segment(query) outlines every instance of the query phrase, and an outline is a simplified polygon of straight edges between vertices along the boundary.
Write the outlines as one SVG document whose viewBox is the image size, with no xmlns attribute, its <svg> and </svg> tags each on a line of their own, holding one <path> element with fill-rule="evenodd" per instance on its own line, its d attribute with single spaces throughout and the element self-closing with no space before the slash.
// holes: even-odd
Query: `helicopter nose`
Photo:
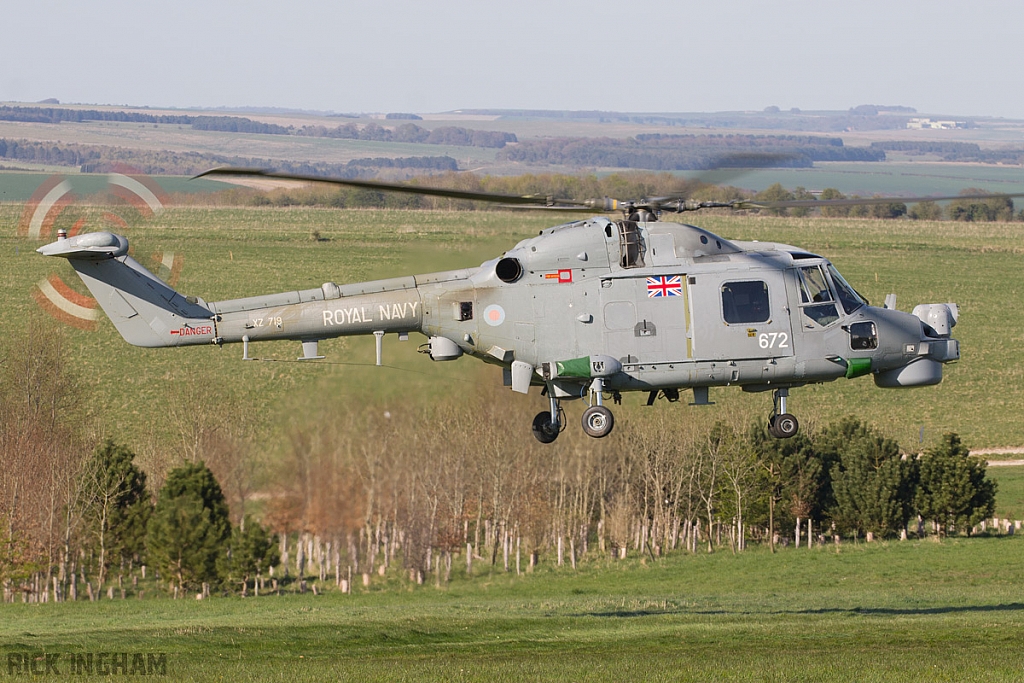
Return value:
<svg viewBox="0 0 1024 683">
<path fill-rule="evenodd" d="M 911 315 L 919 320 L 921 330 L 917 340 L 909 338 L 904 342 L 902 352 L 906 361 L 902 366 L 880 372 L 874 375 L 874 381 L 878 387 L 892 388 L 937 385 L 942 381 L 942 365 L 960 359 L 959 345 L 956 339 L 951 338 L 951 330 L 956 324 L 960 312 L 956 304 L 947 304 L 924 304 L 916 307 Z"/>
</svg>

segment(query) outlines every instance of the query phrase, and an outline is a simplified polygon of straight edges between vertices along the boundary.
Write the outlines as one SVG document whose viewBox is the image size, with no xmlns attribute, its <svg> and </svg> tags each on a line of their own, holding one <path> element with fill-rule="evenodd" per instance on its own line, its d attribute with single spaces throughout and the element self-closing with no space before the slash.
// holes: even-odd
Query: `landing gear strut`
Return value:
<svg viewBox="0 0 1024 683">
<path fill-rule="evenodd" d="M 535 437 L 540 442 L 545 444 L 552 443 L 558 436 L 561 431 L 564 421 L 558 400 L 555 398 L 553 390 L 549 386 L 548 396 L 550 404 L 550 411 L 543 411 L 537 414 L 534 419 L 532 425 L 532 430 Z"/>
<path fill-rule="evenodd" d="M 797 418 L 787 412 L 788 388 L 778 388 L 773 393 L 773 410 L 769 417 L 768 430 L 770 435 L 779 439 L 791 438 L 796 435 L 799 429 L 799 424 Z"/>
</svg>

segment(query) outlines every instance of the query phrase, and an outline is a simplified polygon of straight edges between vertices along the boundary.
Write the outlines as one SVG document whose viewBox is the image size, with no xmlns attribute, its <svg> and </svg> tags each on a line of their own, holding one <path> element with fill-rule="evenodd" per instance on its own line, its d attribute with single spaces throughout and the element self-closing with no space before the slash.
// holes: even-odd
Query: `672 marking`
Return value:
<svg viewBox="0 0 1024 683">
<path fill-rule="evenodd" d="M 789 348 L 789 337 L 787 333 L 783 332 L 769 332 L 758 335 L 758 344 L 761 349 L 785 348 Z"/>
</svg>

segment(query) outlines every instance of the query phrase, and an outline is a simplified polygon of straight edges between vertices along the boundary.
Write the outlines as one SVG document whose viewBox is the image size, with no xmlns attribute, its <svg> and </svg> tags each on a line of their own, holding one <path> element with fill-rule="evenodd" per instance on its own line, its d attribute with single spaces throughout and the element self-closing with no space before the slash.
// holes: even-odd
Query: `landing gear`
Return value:
<svg viewBox="0 0 1024 683">
<path fill-rule="evenodd" d="M 536 439 L 542 443 L 546 444 L 551 443 L 556 439 L 560 432 L 559 423 L 552 423 L 550 413 L 546 411 L 542 411 L 535 416 L 532 425 L 532 432 Z"/>
<path fill-rule="evenodd" d="M 603 405 L 604 384 L 602 378 L 595 378 L 588 387 L 580 387 L 580 397 L 586 390 L 590 405 L 584 412 L 582 418 L 582 428 L 587 435 L 593 438 L 602 438 L 610 434 L 614 426 L 614 417 L 610 409 Z M 556 388 L 552 383 L 548 383 L 547 394 L 550 404 L 550 409 L 537 414 L 532 422 L 532 433 L 542 443 L 552 443 L 564 428 L 565 420 L 556 395 Z M 561 398 L 576 398 L 576 396 L 569 394 L 561 387 Z M 619 392 L 612 392 L 614 399 Z"/>
<path fill-rule="evenodd" d="M 773 396 L 774 406 L 769 418 L 768 430 L 770 435 L 778 439 L 790 438 L 796 435 L 799 429 L 799 423 L 796 417 L 786 412 L 787 408 L 788 388 L 775 389 Z"/>
<path fill-rule="evenodd" d="M 614 426 L 614 419 L 613 415 L 609 409 L 603 406 L 594 405 L 585 410 L 582 419 L 582 424 L 584 432 L 589 436 L 596 438 L 602 438 L 608 435 L 612 430 Z"/>
<path fill-rule="evenodd" d="M 537 414 L 534 419 L 532 425 L 532 430 L 535 438 L 542 443 L 547 444 L 554 442 L 560 433 L 564 422 L 558 400 L 555 397 L 553 391 L 549 391 L 548 395 L 550 403 L 550 407 L 549 411 L 543 411 Z"/>
<path fill-rule="evenodd" d="M 610 434 L 614 426 L 614 418 L 612 412 L 603 405 L 603 393 L 604 387 L 602 378 L 594 378 L 588 389 L 588 396 L 592 402 L 589 408 L 584 411 L 582 418 L 582 426 L 585 433 L 589 436 L 595 438 L 602 438 Z"/>
</svg>

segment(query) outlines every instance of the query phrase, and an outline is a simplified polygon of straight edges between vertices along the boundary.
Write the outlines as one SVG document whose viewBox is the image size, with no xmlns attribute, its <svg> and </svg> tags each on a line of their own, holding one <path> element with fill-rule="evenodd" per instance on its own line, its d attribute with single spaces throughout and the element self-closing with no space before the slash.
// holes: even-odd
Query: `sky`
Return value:
<svg viewBox="0 0 1024 683">
<path fill-rule="evenodd" d="M 1007 0 L 844 0 L 630 0 L 521 0 L 501 3 L 490 0 L 288 0 L 180 0 L 158 3 L 147 0 L 36 0 L 8 3 L 0 49 L 0 101 L 32 102 L 54 97 L 63 102 L 164 107 L 274 107 L 342 112 L 438 112 L 469 108 L 566 109 L 644 112 L 696 112 L 760 110 L 766 107 L 841 110 L 863 104 L 914 106 L 920 113 L 1023 118 L 1024 3 Z"/>
</svg>

